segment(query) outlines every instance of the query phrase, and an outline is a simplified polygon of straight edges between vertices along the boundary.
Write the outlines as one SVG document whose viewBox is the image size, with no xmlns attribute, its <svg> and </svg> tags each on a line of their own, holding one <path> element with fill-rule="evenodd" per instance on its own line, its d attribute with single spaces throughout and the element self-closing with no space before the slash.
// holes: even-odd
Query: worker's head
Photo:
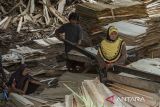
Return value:
<svg viewBox="0 0 160 107">
<path fill-rule="evenodd" d="M 80 18 L 78 13 L 73 12 L 74 13 L 72 13 L 69 15 L 69 19 L 70 23 L 77 24 L 78 23 Z"/>
<path fill-rule="evenodd" d="M 26 67 L 28 66 L 26 64 L 22 64 L 22 66 L 21 64 L 17 71 L 22 75 L 25 76 L 29 74 L 30 73 L 30 69 Z"/>
<path fill-rule="evenodd" d="M 107 40 L 114 41 L 118 38 L 118 29 L 113 26 L 110 26 L 107 31 Z"/>
</svg>

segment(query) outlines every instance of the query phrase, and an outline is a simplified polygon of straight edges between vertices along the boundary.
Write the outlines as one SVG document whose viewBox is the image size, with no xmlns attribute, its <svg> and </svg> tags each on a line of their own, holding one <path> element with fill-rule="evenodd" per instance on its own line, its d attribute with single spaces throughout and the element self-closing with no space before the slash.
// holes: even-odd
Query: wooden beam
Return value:
<svg viewBox="0 0 160 107">
<path fill-rule="evenodd" d="M 134 78 L 133 76 L 133 78 L 125 76 L 119 74 L 111 73 L 113 72 L 108 72 L 107 75 L 107 80 L 122 84 L 130 86 L 141 89 L 146 90 L 152 92 L 157 92 L 155 93 L 159 92 L 160 86 L 160 84 L 158 83 L 147 80 L 142 79 L 138 78 Z"/>
<path fill-rule="evenodd" d="M 150 79 L 151 81 L 160 82 L 160 76 L 150 73 L 138 70 L 133 69 L 128 67 L 124 67 L 119 65 L 114 65 L 114 71 L 122 72 L 126 73 L 131 74 L 142 77 L 143 78 Z"/>
</svg>

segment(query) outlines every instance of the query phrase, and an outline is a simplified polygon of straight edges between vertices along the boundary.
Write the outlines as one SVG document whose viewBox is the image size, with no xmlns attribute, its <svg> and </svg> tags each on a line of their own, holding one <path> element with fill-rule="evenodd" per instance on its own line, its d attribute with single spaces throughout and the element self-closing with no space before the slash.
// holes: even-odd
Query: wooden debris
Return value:
<svg viewBox="0 0 160 107">
<path fill-rule="evenodd" d="M 66 17 L 62 16 L 53 6 L 50 6 L 48 7 L 52 14 L 56 16 L 63 24 L 70 22 L 69 21 Z"/>
<path fill-rule="evenodd" d="M 63 13 L 66 2 L 66 0 L 60 0 L 58 6 L 58 11 L 61 15 Z"/>
<path fill-rule="evenodd" d="M 0 26 L 5 22 L 7 21 L 9 17 L 8 16 L 6 17 L 0 22 Z"/>
<path fill-rule="evenodd" d="M 45 18 L 46 24 L 47 25 L 49 25 L 50 21 L 50 19 L 47 6 L 45 4 L 43 7 L 43 13 Z M 47 0 L 43 0 L 43 3 L 46 4 L 48 3 Z"/>
<path fill-rule="evenodd" d="M 23 17 L 20 17 L 19 23 L 17 28 L 17 32 L 20 32 L 22 25 Z"/>
</svg>

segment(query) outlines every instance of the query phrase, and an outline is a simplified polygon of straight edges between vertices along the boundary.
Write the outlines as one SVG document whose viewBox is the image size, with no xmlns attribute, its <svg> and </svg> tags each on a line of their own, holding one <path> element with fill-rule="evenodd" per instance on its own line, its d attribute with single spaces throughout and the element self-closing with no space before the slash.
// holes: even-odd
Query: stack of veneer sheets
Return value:
<svg viewBox="0 0 160 107">
<path fill-rule="evenodd" d="M 117 3 L 107 4 L 96 2 L 98 3 L 85 3 L 77 5 L 76 10 L 80 15 L 81 16 L 80 21 L 83 27 L 84 27 L 88 30 L 86 31 L 94 31 L 95 29 L 112 22 L 128 19 L 147 17 L 146 9 L 144 4 L 140 2 L 132 2 L 122 3 L 124 2 Z"/>
<path fill-rule="evenodd" d="M 103 28 L 107 29 L 109 25 L 110 27 L 111 25 L 117 27 L 119 31 L 119 35 L 124 39 L 127 45 L 132 46 L 144 47 L 149 46 L 156 44 L 160 42 L 160 34 L 158 34 L 158 28 L 154 27 L 156 28 L 151 31 L 148 26 L 144 26 L 136 24 L 126 21 L 122 21 L 118 22 L 115 22 L 108 25 Z M 154 30 L 156 30 L 157 29 L 156 33 Z"/>
</svg>

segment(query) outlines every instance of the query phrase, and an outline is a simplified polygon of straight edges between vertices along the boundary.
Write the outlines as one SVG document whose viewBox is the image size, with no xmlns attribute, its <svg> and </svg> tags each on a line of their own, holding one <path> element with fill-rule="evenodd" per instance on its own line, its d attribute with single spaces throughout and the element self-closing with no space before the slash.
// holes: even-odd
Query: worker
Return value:
<svg viewBox="0 0 160 107">
<path fill-rule="evenodd" d="M 107 29 L 106 34 L 106 36 L 104 40 L 102 40 L 98 49 L 98 56 L 99 54 L 101 58 L 106 62 L 106 66 L 107 68 L 111 68 L 114 64 L 120 65 L 124 65 L 127 57 L 126 46 L 125 42 L 118 36 L 118 29 L 113 26 L 111 26 Z"/>
<path fill-rule="evenodd" d="M 64 37 L 64 39 L 69 41 L 75 44 L 76 45 L 80 45 L 83 37 L 82 34 L 83 36 L 83 31 L 80 25 L 79 24 L 79 15 L 76 13 L 74 12 L 70 14 L 69 17 L 69 23 L 67 23 L 63 25 L 58 29 L 55 31 L 55 33 L 58 38 L 62 38 L 62 35 L 60 34 L 65 34 Z M 73 64 L 74 66 L 74 61 L 72 61 L 67 58 L 66 63 L 67 68 L 70 70 L 72 70 Z M 66 43 L 65 44 L 65 53 L 67 57 L 68 52 L 70 52 L 73 48 L 72 46 Z"/>
<path fill-rule="evenodd" d="M 29 74 L 31 70 L 28 68 L 26 64 L 21 64 L 19 68 L 18 67 L 17 71 L 12 74 L 7 84 L 11 92 L 15 92 L 19 94 L 30 94 L 34 92 L 40 85 L 42 85 L 40 82 L 32 78 Z"/>
</svg>

